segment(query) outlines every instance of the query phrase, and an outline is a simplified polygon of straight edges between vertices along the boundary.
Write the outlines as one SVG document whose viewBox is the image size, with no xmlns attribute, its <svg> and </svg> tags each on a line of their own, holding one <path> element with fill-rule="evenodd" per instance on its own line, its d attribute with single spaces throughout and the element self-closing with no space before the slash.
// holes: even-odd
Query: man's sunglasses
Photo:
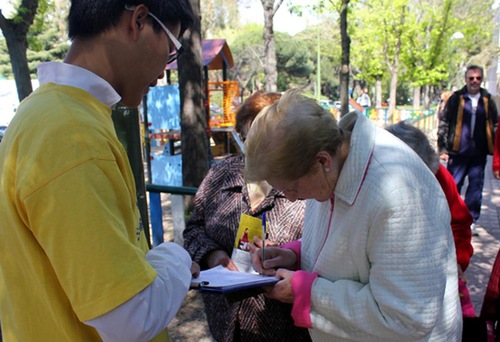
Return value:
<svg viewBox="0 0 500 342">
<path fill-rule="evenodd" d="M 482 81 L 482 76 L 475 76 L 477 77 L 472 76 L 467 78 L 471 81 L 473 81 L 475 79 L 479 80 L 477 81 Z"/>
</svg>

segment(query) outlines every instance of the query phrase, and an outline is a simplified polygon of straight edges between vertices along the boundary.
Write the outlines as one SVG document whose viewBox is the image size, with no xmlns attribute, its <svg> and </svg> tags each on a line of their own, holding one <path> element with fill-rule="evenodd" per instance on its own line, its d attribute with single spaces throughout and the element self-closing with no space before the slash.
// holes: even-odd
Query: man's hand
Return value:
<svg viewBox="0 0 500 342">
<path fill-rule="evenodd" d="M 195 278 L 199 277 L 200 273 L 200 268 L 199 264 L 193 261 L 192 260 L 191 271 L 192 277 Z"/>
<path fill-rule="evenodd" d="M 500 171 L 494 171 L 493 174 L 495 179 L 498 179 L 496 180 L 500 179 Z"/>
<path fill-rule="evenodd" d="M 439 157 L 441 158 L 439 159 L 445 162 L 448 162 L 449 156 L 447 153 L 441 153 Z"/>
</svg>

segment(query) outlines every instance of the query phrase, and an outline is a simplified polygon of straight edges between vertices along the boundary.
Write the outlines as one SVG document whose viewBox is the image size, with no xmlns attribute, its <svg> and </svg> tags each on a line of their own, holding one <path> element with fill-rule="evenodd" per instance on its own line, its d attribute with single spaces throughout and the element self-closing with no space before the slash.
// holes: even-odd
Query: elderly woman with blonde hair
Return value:
<svg viewBox="0 0 500 342">
<path fill-rule="evenodd" d="M 247 136 L 245 174 L 248 181 L 265 180 L 291 200 L 308 199 L 302 239 L 279 247 L 265 247 L 263 261 L 261 250 L 253 247 L 252 256 L 255 268 L 262 273 L 276 276 L 280 281 L 274 286 L 266 289 L 266 296 L 292 305 L 292 317 L 297 326 L 309 328 L 313 341 L 457 341 L 461 339 L 462 325 L 457 285 L 457 266 L 453 239 L 450 228 L 450 214 L 446 200 L 433 174 L 409 147 L 359 113 L 349 113 L 338 122 L 313 100 L 305 97 L 295 90 L 289 90 L 277 102 L 264 110 L 257 116 Z"/>
</svg>

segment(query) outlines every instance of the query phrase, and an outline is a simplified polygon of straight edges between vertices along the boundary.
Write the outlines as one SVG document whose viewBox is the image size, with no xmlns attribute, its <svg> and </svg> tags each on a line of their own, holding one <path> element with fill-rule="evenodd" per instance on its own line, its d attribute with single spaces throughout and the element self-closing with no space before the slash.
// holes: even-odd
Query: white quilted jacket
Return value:
<svg viewBox="0 0 500 342">
<path fill-rule="evenodd" d="M 450 216 L 447 202 L 435 177 L 411 149 L 383 129 L 378 128 L 369 120 L 360 114 L 350 114 L 340 121 L 341 128 L 352 130 L 350 152 L 341 172 L 335 191 L 334 210 L 329 228 L 331 203 L 308 200 L 302 242 L 302 269 L 319 274 L 312 287 L 311 314 L 312 327 L 310 331 L 313 341 L 460 341 L 462 328 L 461 310 L 459 300 L 455 249 L 450 224 Z"/>
</svg>

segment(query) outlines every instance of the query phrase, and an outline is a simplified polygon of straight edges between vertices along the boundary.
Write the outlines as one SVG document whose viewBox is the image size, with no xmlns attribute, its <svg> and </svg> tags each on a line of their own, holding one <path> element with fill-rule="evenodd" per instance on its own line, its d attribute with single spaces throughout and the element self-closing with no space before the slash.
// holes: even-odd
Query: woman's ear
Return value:
<svg viewBox="0 0 500 342">
<path fill-rule="evenodd" d="M 322 168 L 325 172 L 329 172 L 331 170 L 332 166 L 332 158 L 330 154 L 328 152 L 324 151 L 319 151 L 321 152 L 318 152 L 316 157 L 318 162 Z"/>
</svg>

